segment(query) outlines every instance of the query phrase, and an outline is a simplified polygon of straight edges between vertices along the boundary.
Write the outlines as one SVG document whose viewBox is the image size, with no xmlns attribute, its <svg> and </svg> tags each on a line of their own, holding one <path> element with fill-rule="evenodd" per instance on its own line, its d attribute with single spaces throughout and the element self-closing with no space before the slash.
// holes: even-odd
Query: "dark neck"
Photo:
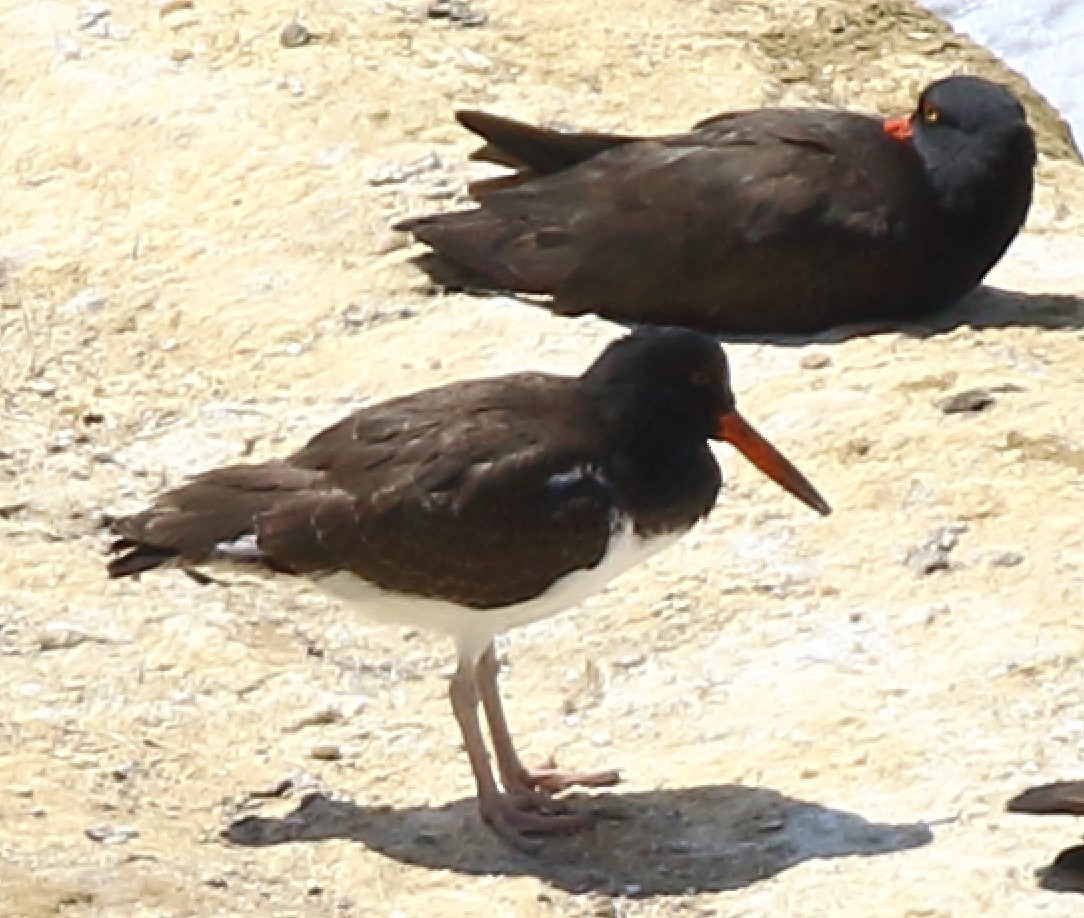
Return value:
<svg viewBox="0 0 1084 918">
<path fill-rule="evenodd" d="M 686 419 L 668 409 L 674 408 L 648 396 L 617 407 L 612 403 L 599 400 L 599 421 L 613 446 L 602 471 L 621 496 L 625 509 L 632 515 L 637 533 L 646 536 L 688 529 L 709 513 L 715 502 L 721 483 L 721 473 L 705 437 Z"/>
<path fill-rule="evenodd" d="M 1000 154 L 979 158 L 981 151 L 965 149 L 957 156 L 940 165 L 928 166 L 928 173 L 944 217 L 945 245 L 942 254 L 944 260 L 954 266 L 951 275 L 961 278 L 967 289 L 976 284 L 1000 258 L 1023 224 L 1031 203 L 1033 188 L 1034 143 L 1029 133 L 1021 133 L 1000 150 Z"/>
</svg>

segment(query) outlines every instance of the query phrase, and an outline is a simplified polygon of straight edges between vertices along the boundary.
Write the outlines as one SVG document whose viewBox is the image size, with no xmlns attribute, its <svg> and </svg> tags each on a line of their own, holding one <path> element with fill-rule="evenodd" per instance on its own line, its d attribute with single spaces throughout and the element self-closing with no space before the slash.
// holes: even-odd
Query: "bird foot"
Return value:
<svg viewBox="0 0 1084 918">
<path fill-rule="evenodd" d="M 538 795 L 548 800 L 550 795 L 557 794 L 575 787 L 597 788 L 613 786 L 620 782 L 620 773 L 614 769 L 594 772 L 561 770 L 556 767 L 555 762 L 551 759 L 537 769 L 527 769 L 505 781 L 506 790 L 518 796 Z"/>
<path fill-rule="evenodd" d="M 505 841 L 519 851 L 530 854 L 537 853 L 542 847 L 542 841 L 535 836 L 557 836 L 574 834 L 588 827 L 591 823 L 590 817 L 585 815 L 547 812 L 532 812 L 533 806 L 521 796 L 508 793 L 493 796 L 479 804 L 483 821 Z"/>
</svg>

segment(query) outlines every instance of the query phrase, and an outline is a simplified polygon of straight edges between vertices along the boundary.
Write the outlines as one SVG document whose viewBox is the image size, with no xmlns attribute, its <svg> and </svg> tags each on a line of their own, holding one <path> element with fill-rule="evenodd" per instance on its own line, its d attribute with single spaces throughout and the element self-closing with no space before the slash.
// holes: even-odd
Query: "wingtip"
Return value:
<svg viewBox="0 0 1084 918">
<path fill-rule="evenodd" d="M 475 109 L 456 109 L 454 113 L 455 120 L 461 125 L 471 130 L 470 122 L 479 118 L 484 118 L 485 114 L 479 110 Z"/>
<path fill-rule="evenodd" d="M 412 216 L 414 217 L 407 217 L 397 221 L 390 226 L 393 231 L 400 232 L 412 233 L 415 228 L 424 217 Z"/>
<path fill-rule="evenodd" d="M 1008 800 L 1005 805 L 1007 812 L 1034 815 L 1084 815 L 1084 781 L 1079 780 L 1060 781 L 1028 788 Z"/>
<path fill-rule="evenodd" d="M 133 576 L 158 568 L 176 558 L 176 552 L 142 544 L 121 538 L 112 543 L 109 549 L 111 555 L 106 564 L 106 571 L 109 579 L 117 579 Z"/>
</svg>

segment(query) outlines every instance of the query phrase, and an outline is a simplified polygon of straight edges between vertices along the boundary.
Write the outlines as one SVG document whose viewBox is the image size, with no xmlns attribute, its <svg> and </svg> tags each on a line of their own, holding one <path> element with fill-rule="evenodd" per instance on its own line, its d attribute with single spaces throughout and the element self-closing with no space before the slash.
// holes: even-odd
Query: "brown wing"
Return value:
<svg viewBox="0 0 1084 918">
<path fill-rule="evenodd" d="M 445 259 L 498 288 L 553 295 L 559 312 L 594 311 L 623 321 L 683 321 L 688 313 L 703 318 L 713 309 L 747 310 L 763 309 L 794 309 L 858 292 L 866 299 L 920 268 L 918 262 L 901 256 L 895 240 L 911 231 L 914 216 L 926 205 L 920 162 L 906 146 L 888 141 L 877 121 L 858 115 L 814 111 L 764 110 L 715 117 L 688 134 L 622 143 L 569 168 L 482 195 L 475 210 L 419 218 L 401 224 Z M 727 331 L 728 320 L 740 324 L 742 315 L 724 316 L 706 326 Z"/>
<path fill-rule="evenodd" d="M 610 531 L 614 494 L 593 468 L 593 444 L 577 441 L 566 427 L 553 428 L 553 401 L 567 400 L 571 390 L 550 377 L 527 375 L 429 390 L 359 411 L 321 434 L 283 463 L 215 470 L 164 496 L 152 509 L 114 524 L 119 539 L 109 571 L 115 576 L 147 570 L 174 556 L 193 563 L 210 560 L 245 561 L 288 573 L 309 574 L 351 571 L 384 588 L 485 608 L 525 600 L 572 570 L 593 566 L 601 558 Z"/>
</svg>

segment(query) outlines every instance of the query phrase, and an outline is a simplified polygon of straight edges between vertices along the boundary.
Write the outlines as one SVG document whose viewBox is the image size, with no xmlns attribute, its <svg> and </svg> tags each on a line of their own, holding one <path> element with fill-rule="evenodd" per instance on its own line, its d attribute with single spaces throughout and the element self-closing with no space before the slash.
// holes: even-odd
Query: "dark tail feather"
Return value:
<svg viewBox="0 0 1084 918">
<path fill-rule="evenodd" d="M 545 232 L 525 232 L 519 223 L 483 209 L 476 209 L 408 219 L 397 224 L 397 228 L 411 232 L 415 238 L 431 247 L 439 258 L 417 258 L 416 263 L 437 283 L 457 289 L 500 290 L 531 294 L 549 294 L 558 289 L 569 273 L 568 249 L 560 244 L 560 229 Z"/>
<path fill-rule="evenodd" d="M 473 153 L 470 159 L 489 162 L 516 168 L 528 168 L 535 175 L 548 175 L 581 163 L 613 147 L 641 139 L 629 136 L 591 132 L 564 132 L 540 127 L 475 110 L 456 111 L 456 119 L 462 126 L 484 138 L 488 143 Z"/>
<path fill-rule="evenodd" d="M 113 557 L 107 562 L 107 573 L 112 578 L 139 574 L 176 561 L 189 564 L 197 564 L 211 557 L 220 543 L 227 543 L 255 530 L 255 516 L 266 502 L 228 495 L 222 497 L 233 497 L 235 505 L 195 510 L 183 510 L 165 503 L 171 497 L 185 498 L 184 489 L 179 489 L 154 507 L 135 515 L 118 519 L 110 527 L 117 537 L 108 550 Z"/>
<path fill-rule="evenodd" d="M 148 509 L 133 515 L 112 520 L 109 525 L 117 539 L 111 544 L 107 572 L 113 578 L 139 574 L 175 561 L 194 566 L 216 555 L 221 545 L 255 533 L 257 517 L 286 500 L 290 500 L 320 475 L 315 471 L 292 468 L 280 463 L 267 463 L 260 465 L 227 467 L 203 474 L 186 485 L 164 494 Z"/>
<path fill-rule="evenodd" d="M 107 572 L 110 579 L 137 575 L 164 565 L 176 559 L 177 551 L 136 543 L 126 539 L 117 539 L 110 547 L 110 553 L 116 555 L 107 562 Z"/>
<path fill-rule="evenodd" d="M 1056 782 L 1029 788 L 1007 802 L 1006 809 L 1011 812 L 1038 815 L 1084 815 L 1084 780 Z"/>
</svg>

